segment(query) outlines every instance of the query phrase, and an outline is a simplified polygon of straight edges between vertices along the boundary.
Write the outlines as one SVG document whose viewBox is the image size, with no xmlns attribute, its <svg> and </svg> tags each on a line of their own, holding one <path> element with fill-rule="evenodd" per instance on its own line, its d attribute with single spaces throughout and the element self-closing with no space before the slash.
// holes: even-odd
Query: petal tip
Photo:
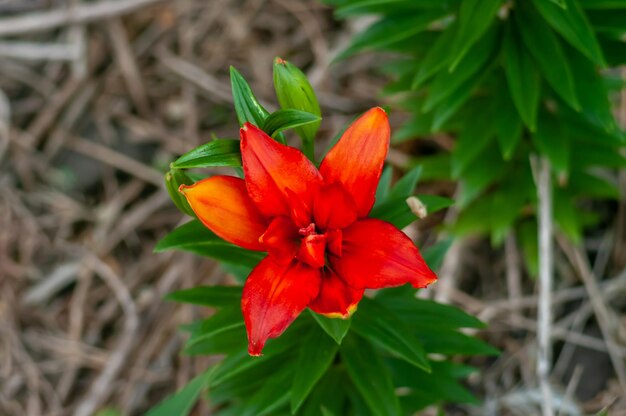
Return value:
<svg viewBox="0 0 626 416">
<path fill-rule="evenodd" d="M 178 189 L 178 192 L 184 194 L 186 194 L 186 190 L 192 187 L 192 185 L 189 185 L 181 184 Z"/>
<path fill-rule="evenodd" d="M 265 343 L 264 341 L 260 341 L 256 340 L 256 341 L 249 340 L 248 345 L 248 354 L 251 356 L 256 357 L 263 356 L 262 351 L 264 347 Z"/>
<path fill-rule="evenodd" d="M 274 64 L 278 64 L 285 65 L 286 63 L 287 62 L 283 59 L 279 57 L 276 57 L 274 61 L 276 63 Z"/>
</svg>

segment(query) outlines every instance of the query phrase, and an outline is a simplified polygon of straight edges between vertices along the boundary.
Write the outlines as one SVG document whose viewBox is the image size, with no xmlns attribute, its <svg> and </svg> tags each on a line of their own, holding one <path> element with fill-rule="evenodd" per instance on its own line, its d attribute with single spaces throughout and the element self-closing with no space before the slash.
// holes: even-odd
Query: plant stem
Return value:
<svg viewBox="0 0 626 416">
<path fill-rule="evenodd" d="M 552 313 L 551 309 L 553 278 L 553 218 L 551 170 L 549 161 L 544 158 L 535 159 L 535 179 L 537 187 L 538 205 L 539 265 L 538 334 L 537 371 L 542 397 L 542 416 L 553 416 L 552 393 L 549 378 L 551 363 L 551 345 Z"/>
</svg>

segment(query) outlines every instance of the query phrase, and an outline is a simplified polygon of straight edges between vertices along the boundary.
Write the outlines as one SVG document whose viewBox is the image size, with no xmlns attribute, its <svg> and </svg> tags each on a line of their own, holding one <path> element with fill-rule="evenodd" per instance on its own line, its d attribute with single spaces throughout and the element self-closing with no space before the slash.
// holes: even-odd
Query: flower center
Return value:
<svg viewBox="0 0 626 416">
<path fill-rule="evenodd" d="M 310 223 L 307 227 L 300 228 L 298 232 L 302 237 L 306 237 L 314 235 L 318 235 L 316 231 L 316 227 L 314 223 Z"/>
</svg>

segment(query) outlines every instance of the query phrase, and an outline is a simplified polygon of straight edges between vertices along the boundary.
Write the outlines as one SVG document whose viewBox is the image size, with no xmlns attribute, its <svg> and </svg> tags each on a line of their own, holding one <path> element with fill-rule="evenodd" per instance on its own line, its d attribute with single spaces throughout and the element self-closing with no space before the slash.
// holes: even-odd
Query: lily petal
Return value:
<svg viewBox="0 0 626 416">
<path fill-rule="evenodd" d="M 320 167 L 321 173 L 327 183 L 339 182 L 351 196 L 356 204 L 359 217 L 366 217 L 374 204 L 376 188 L 379 181 L 390 140 L 390 128 L 387 115 L 381 108 L 377 107 L 368 111 L 353 123 L 344 133 L 338 142 L 327 154 Z"/>
<path fill-rule="evenodd" d="M 315 312 L 333 318 L 341 318 L 346 319 L 356 310 L 357 306 L 363 295 L 365 289 L 355 289 L 346 284 L 331 268 L 325 268 L 322 275 L 320 291 L 319 295 L 308 306 Z"/>
<path fill-rule="evenodd" d="M 341 185 L 334 183 L 334 184 L 322 186 L 319 190 L 314 201 L 313 212 L 315 224 L 323 230 L 332 229 L 341 229 L 346 227 L 353 223 L 357 218 L 356 206 L 350 195 L 345 191 Z"/>
<path fill-rule="evenodd" d="M 208 228 L 223 239 L 246 249 L 264 251 L 264 247 L 258 240 L 267 227 L 267 222 L 248 195 L 245 183 L 242 179 L 229 176 L 213 176 L 189 186 L 183 184 L 179 189 L 184 195 L 200 221 Z"/>
<path fill-rule="evenodd" d="M 246 122 L 240 131 L 242 159 L 248 192 L 260 211 L 267 216 L 290 216 L 292 212 L 290 201 L 295 196 L 308 210 L 309 217 L 314 195 L 317 189 L 323 182 L 321 175 L 312 162 L 297 149 L 283 145 L 270 138 L 267 134 L 257 127 Z"/>
<path fill-rule="evenodd" d="M 425 287 L 437 279 L 435 273 L 428 267 L 414 243 L 401 231 L 391 224 L 381 220 L 368 218 L 356 222 L 342 231 L 342 257 L 329 255 L 329 261 L 332 268 L 351 286 L 355 288 L 368 288 L 375 289 L 402 285 L 408 283 L 417 288 Z"/>
<path fill-rule="evenodd" d="M 289 218 L 285 217 L 275 217 L 265 232 L 259 239 L 271 256 L 277 261 L 281 263 L 290 263 L 296 255 L 300 246 L 300 236 L 297 229 Z"/>
<path fill-rule="evenodd" d="M 253 269 L 244 286 L 242 297 L 242 308 L 248 336 L 248 353 L 253 356 L 259 356 L 268 338 L 274 338 L 280 336 L 284 331 L 318 294 L 320 286 L 320 271 L 295 260 L 285 265 L 277 263 L 270 257 L 266 257 Z"/>
</svg>

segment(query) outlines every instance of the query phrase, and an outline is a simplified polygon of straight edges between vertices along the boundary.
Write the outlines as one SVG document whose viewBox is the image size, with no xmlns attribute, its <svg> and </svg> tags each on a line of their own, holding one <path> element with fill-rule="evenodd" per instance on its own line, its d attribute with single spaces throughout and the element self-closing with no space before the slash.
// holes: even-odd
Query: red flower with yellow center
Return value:
<svg viewBox="0 0 626 416">
<path fill-rule="evenodd" d="M 251 272 L 243 289 L 242 308 L 248 335 L 248 350 L 251 355 L 260 355 L 267 339 L 279 336 L 306 307 L 325 316 L 347 318 L 354 312 L 365 290 L 397 286 L 409 283 L 418 288 L 424 287 L 436 280 L 436 276 L 425 263 L 417 248 L 407 236 L 390 223 L 367 217 L 375 201 L 375 193 L 389 145 L 390 129 L 386 113 L 380 108 L 373 108 L 353 123 L 326 156 L 318 169 L 297 149 L 277 143 L 256 126 L 246 123 L 241 130 L 241 150 L 245 179 L 228 176 L 215 176 L 181 188 L 192 208 L 204 225 L 225 240 L 247 249 L 268 252 L 267 256 Z"/>
</svg>

